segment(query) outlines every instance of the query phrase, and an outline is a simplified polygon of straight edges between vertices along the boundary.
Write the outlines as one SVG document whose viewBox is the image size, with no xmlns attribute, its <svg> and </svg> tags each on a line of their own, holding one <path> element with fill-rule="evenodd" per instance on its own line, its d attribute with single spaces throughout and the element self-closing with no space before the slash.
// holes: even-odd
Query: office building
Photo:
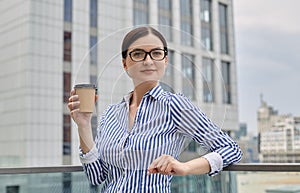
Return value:
<svg viewBox="0 0 300 193">
<path fill-rule="evenodd" d="M 261 100 L 261 105 L 258 110 L 258 124 L 259 136 L 260 158 L 261 162 L 282 163 L 300 163 L 300 118 L 290 115 L 281 115 L 276 111 L 274 111 L 273 107 L 267 105 L 265 101 Z"/>
<path fill-rule="evenodd" d="M 79 164 L 78 153 L 78 137 L 75 124 L 71 120 L 67 106 L 67 102 L 71 88 L 77 83 L 90 82 L 98 85 L 99 99 L 92 119 L 93 131 L 95 135 L 98 118 L 108 104 L 120 101 L 122 96 L 128 93 L 132 88 L 131 82 L 122 68 L 120 51 L 121 42 L 125 34 L 134 26 L 149 24 L 162 32 L 169 43 L 169 64 L 164 78 L 161 82 L 165 89 L 176 92 L 182 92 L 204 111 L 210 118 L 224 130 L 230 133 L 238 128 L 237 82 L 235 52 L 233 13 L 233 0 L 127 0 L 123 1 L 113 0 L 91 0 L 87 1 L 57 0 L 45 0 L 11 1 L 5 0 L 0 2 L 0 40 L 1 54 L 0 63 L 1 67 L 0 76 L 0 166 L 41 166 L 69 164 L 75 165 Z M 202 152 L 194 143 L 187 144 L 187 152 L 192 154 Z"/>
<path fill-rule="evenodd" d="M 100 97 L 93 118 L 93 125 L 97 125 L 97 117 L 109 103 L 116 102 L 133 87 L 122 67 L 120 53 L 120 45 L 123 37 L 133 26 L 149 24 L 163 32 L 169 43 L 169 66 L 162 83 L 176 92 L 182 92 L 187 96 L 221 127 L 228 132 L 238 129 L 237 91 L 233 20 L 231 0 L 161 0 L 157 1 L 139 0 L 118 1 L 114 0 L 101 0 L 79 1 L 65 0 L 39 1 L 31 0 L 29 1 L 1 1 L 1 56 L 0 63 L 1 67 L 0 78 L 1 120 L 0 124 L 1 138 L 0 166 L 9 160 L 9 164 L 16 165 L 38 165 L 77 164 L 78 143 L 76 129 L 68 114 L 68 110 L 66 105 L 70 90 L 75 83 L 84 82 L 90 82 L 98 84 Z"/>
<path fill-rule="evenodd" d="M 240 123 L 240 127 L 238 131 L 235 131 L 235 133 L 234 137 L 237 142 L 243 153 L 243 157 L 242 158 L 241 163 L 250 163 L 259 162 L 258 144 L 258 140 L 257 136 L 254 136 L 250 133 L 248 133 L 247 123 Z"/>
</svg>

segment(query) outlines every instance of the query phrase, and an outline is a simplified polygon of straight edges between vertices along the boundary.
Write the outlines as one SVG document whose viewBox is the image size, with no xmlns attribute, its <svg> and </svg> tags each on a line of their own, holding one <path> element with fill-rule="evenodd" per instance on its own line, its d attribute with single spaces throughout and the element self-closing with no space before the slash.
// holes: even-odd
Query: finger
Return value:
<svg viewBox="0 0 300 193">
<path fill-rule="evenodd" d="M 175 174 L 174 173 L 175 161 L 173 160 L 169 162 L 165 169 L 165 172 L 169 175 Z"/>
<path fill-rule="evenodd" d="M 150 168 L 156 168 L 158 163 L 159 163 L 162 157 L 161 156 L 157 158 L 153 161 L 152 162 L 149 167 Z"/>
<path fill-rule="evenodd" d="M 69 102 L 75 101 L 79 100 L 79 96 L 77 95 L 73 95 L 69 97 Z"/>
<path fill-rule="evenodd" d="M 158 168 L 157 170 L 157 165 L 161 158 L 160 156 L 159 158 L 155 159 L 150 165 L 148 168 L 148 174 L 152 174 L 159 173 Z"/>
<path fill-rule="evenodd" d="M 148 173 L 148 175 L 153 174 L 159 173 L 159 171 L 155 168 L 151 168 L 153 169 L 148 169 L 147 175 Z"/>
<path fill-rule="evenodd" d="M 69 110 L 72 111 L 76 109 L 79 109 L 80 103 L 79 101 L 74 101 L 76 102 L 69 102 L 68 105 Z"/>
<path fill-rule="evenodd" d="M 160 162 L 158 162 L 156 167 L 159 171 L 160 172 L 164 172 L 165 169 L 168 163 L 168 160 L 164 158 L 163 158 L 158 161 Z"/>
<path fill-rule="evenodd" d="M 157 163 L 157 162 L 155 159 L 150 165 L 148 168 L 148 170 L 152 170 L 151 171 L 156 169 Z"/>
<path fill-rule="evenodd" d="M 168 161 L 172 159 L 172 156 L 167 155 L 163 155 L 159 157 L 157 164 L 158 167 L 162 167 L 160 166 L 167 164 Z"/>
<path fill-rule="evenodd" d="M 161 173 L 163 172 L 161 167 L 163 166 L 161 165 L 164 165 L 167 158 L 167 156 L 165 155 L 163 155 L 154 160 L 148 168 L 149 173 Z"/>
<path fill-rule="evenodd" d="M 172 170 L 168 168 L 171 168 L 173 163 L 172 160 L 173 162 L 173 157 L 169 156 L 165 156 L 158 165 L 159 170 L 164 173 L 168 173 L 168 172 Z"/>
<path fill-rule="evenodd" d="M 152 168 L 156 167 L 160 167 L 161 165 L 164 161 L 165 160 L 167 159 L 168 155 L 162 155 L 157 158 L 151 163 L 149 167 L 154 167 Z"/>
<path fill-rule="evenodd" d="M 73 88 L 70 92 L 70 96 L 75 95 L 75 93 L 76 93 L 74 89 Z"/>
<path fill-rule="evenodd" d="M 95 95 L 95 104 L 98 99 L 100 97 L 97 95 Z"/>
<path fill-rule="evenodd" d="M 169 162 L 167 162 L 163 163 L 159 168 L 159 171 L 163 173 L 166 173 L 167 171 L 168 165 L 169 167 Z"/>
</svg>

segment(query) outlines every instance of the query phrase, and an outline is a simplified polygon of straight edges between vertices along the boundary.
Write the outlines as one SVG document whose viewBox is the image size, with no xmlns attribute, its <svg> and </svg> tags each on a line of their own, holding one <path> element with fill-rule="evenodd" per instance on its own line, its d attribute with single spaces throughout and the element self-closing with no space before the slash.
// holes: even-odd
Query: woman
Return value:
<svg viewBox="0 0 300 193">
<path fill-rule="evenodd" d="M 158 81 L 163 77 L 168 61 L 166 40 L 158 31 L 150 27 L 139 27 L 131 31 L 125 36 L 122 46 L 122 60 L 123 66 L 134 85 L 134 90 L 126 96 L 120 103 L 109 106 L 101 117 L 95 142 L 93 141 L 91 129 L 91 113 L 80 113 L 78 108 L 79 104 L 78 97 L 72 90 L 68 106 L 71 112 L 71 116 L 78 126 L 81 153 L 80 158 L 87 175 L 92 184 L 103 184 L 102 192 L 154 192 L 159 193 L 170 192 L 170 182 L 173 175 L 205 174 L 214 175 L 221 171 L 223 167 L 237 162 L 241 159 L 242 153 L 238 146 L 231 138 L 208 119 L 200 109 L 192 104 L 185 96 L 163 91 Z M 205 148 L 210 149 L 210 153 L 184 163 L 177 160 L 187 138 L 191 138 Z"/>
</svg>

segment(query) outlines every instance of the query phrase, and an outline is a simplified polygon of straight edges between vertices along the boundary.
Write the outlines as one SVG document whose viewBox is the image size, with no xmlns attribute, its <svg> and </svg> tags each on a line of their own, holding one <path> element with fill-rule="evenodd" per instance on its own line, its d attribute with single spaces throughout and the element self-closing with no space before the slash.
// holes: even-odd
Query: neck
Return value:
<svg viewBox="0 0 300 193">
<path fill-rule="evenodd" d="M 136 86 L 135 86 L 131 100 L 131 105 L 134 105 L 139 106 L 140 103 L 145 93 L 147 92 L 156 86 L 157 86 L 158 82 L 159 81 L 148 81 L 146 82 L 145 82 Z"/>
</svg>

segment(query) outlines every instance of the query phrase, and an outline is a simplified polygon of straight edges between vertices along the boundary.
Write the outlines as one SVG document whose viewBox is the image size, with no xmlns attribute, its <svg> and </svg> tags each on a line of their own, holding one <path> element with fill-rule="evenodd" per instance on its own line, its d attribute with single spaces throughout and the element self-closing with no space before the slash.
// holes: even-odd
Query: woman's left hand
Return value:
<svg viewBox="0 0 300 193">
<path fill-rule="evenodd" d="M 188 174 L 189 169 L 187 164 L 180 162 L 173 157 L 169 155 L 162 155 L 153 161 L 148 168 L 148 174 L 154 174 L 159 173 L 165 175 L 172 175 L 183 176 Z"/>
</svg>

